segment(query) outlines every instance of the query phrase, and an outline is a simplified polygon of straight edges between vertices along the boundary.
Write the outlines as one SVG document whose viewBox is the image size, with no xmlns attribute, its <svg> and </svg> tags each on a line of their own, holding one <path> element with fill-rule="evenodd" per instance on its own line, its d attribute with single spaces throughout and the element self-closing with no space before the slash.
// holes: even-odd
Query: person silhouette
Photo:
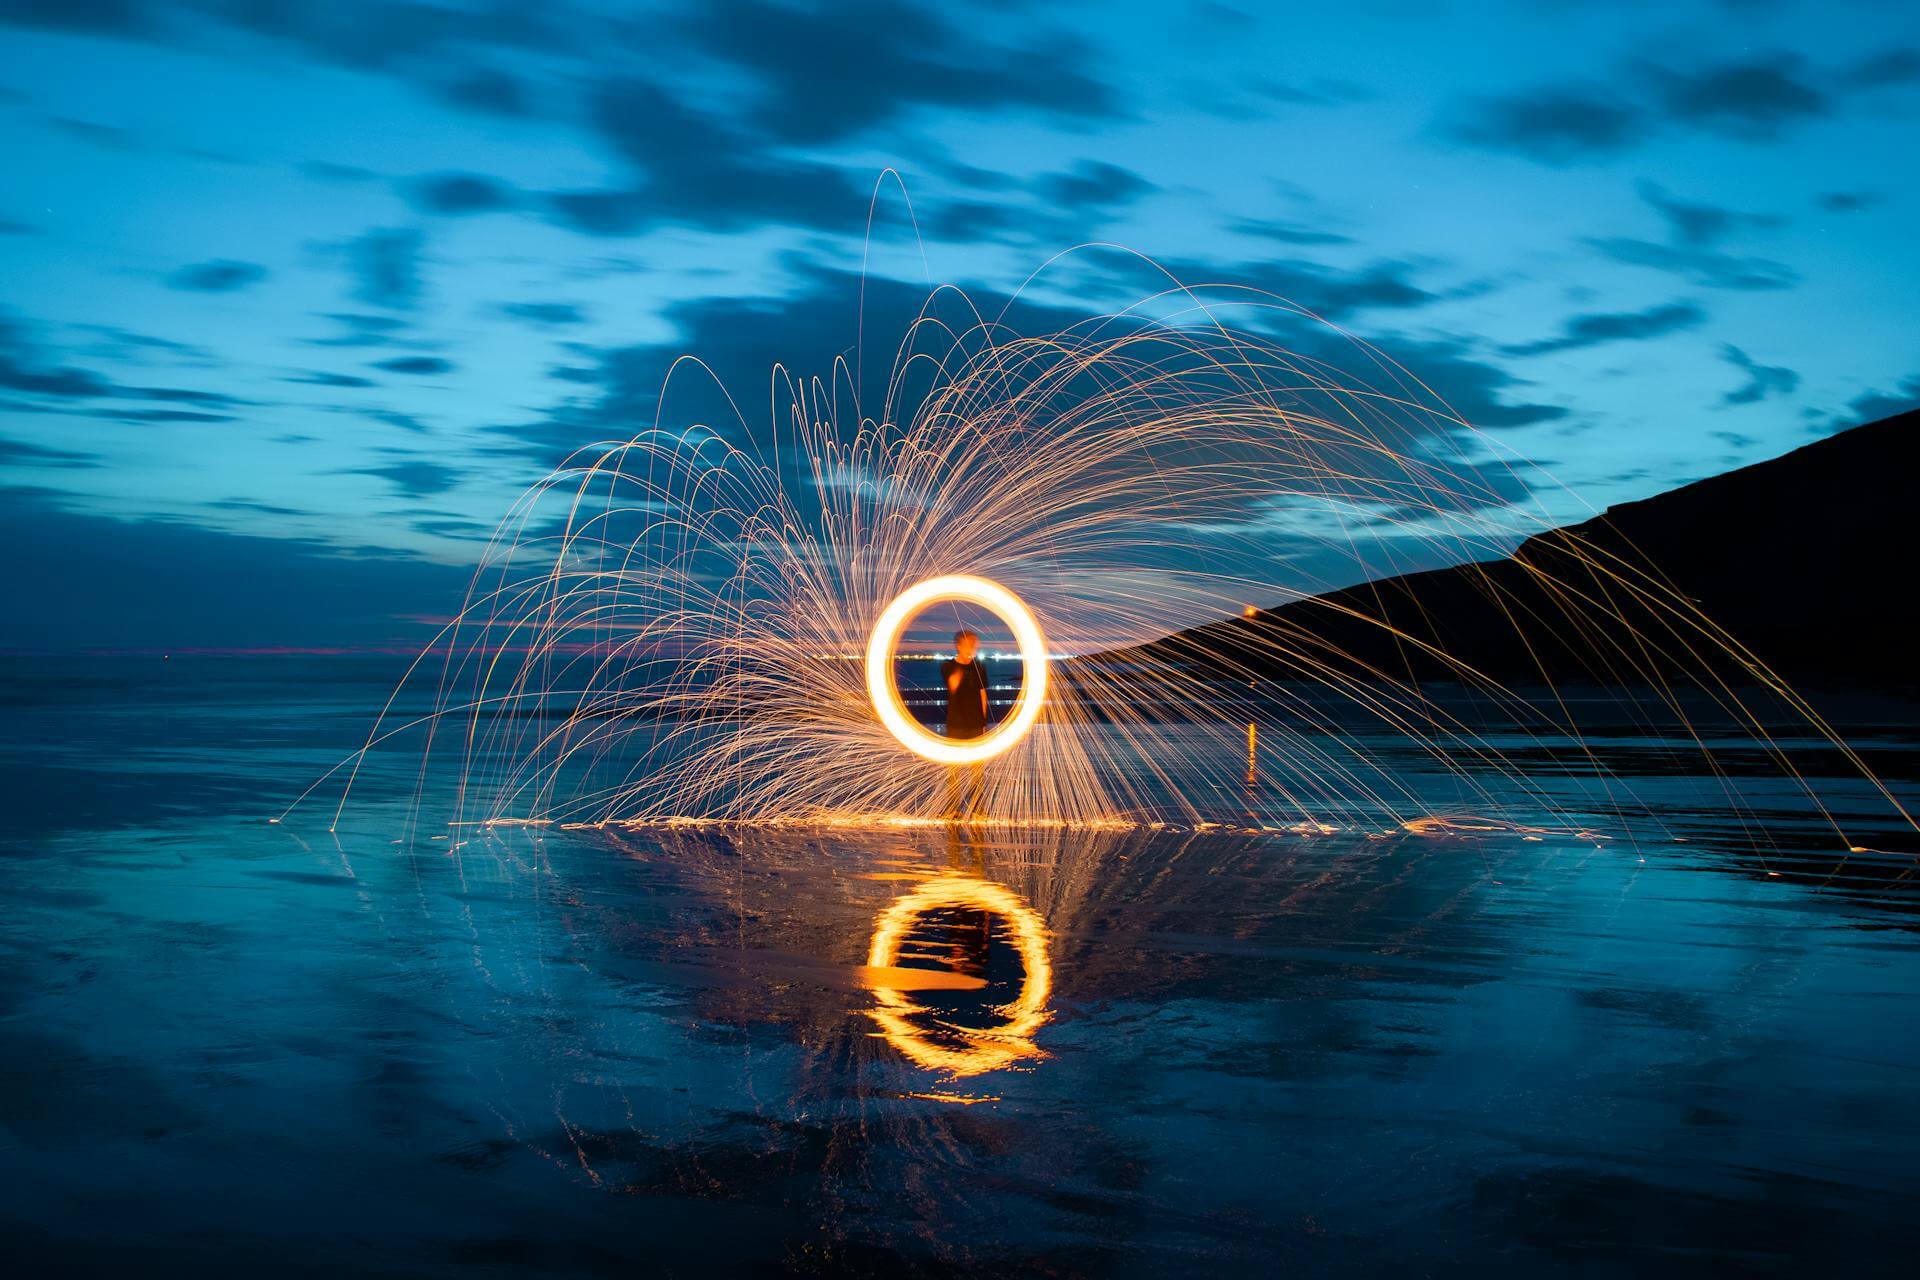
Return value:
<svg viewBox="0 0 1920 1280">
<path fill-rule="evenodd" d="M 942 675 L 949 693 L 944 734 L 947 738 L 961 740 L 978 738 L 985 733 L 989 714 L 988 692 L 984 673 L 976 657 L 979 641 L 977 633 L 963 628 L 954 635 L 955 658 L 942 664 Z M 950 816 L 956 820 L 978 817 L 983 804 L 984 768 L 979 764 L 953 766 L 950 790 Z"/>
</svg>

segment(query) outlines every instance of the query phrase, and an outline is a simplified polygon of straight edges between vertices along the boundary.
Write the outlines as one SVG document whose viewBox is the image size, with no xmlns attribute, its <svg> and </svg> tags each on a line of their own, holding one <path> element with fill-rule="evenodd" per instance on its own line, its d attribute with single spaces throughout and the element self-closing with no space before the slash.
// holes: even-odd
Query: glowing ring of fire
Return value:
<svg viewBox="0 0 1920 1280">
<path fill-rule="evenodd" d="M 927 882 L 891 904 L 876 920 L 867 962 L 869 969 L 892 969 L 910 929 L 922 914 L 940 908 L 982 910 L 1000 916 L 1007 924 L 1025 973 L 1018 998 L 1006 1009 L 1008 1022 L 990 1030 L 967 1033 L 983 1042 L 954 1049 L 931 1042 L 909 1019 L 925 1011 L 897 990 L 881 986 L 874 991 L 882 1007 L 869 1011 L 887 1040 L 919 1066 L 957 1076 L 973 1075 L 1000 1068 L 1042 1052 L 1029 1039 L 1047 1020 L 1052 977 L 1045 924 L 1037 912 L 1006 886 L 968 877 L 948 876 Z"/>
<path fill-rule="evenodd" d="M 1036 618 L 1017 595 L 990 579 L 968 575 L 947 575 L 920 581 L 893 599 L 874 626 L 866 654 L 866 679 L 869 695 L 879 719 L 906 748 L 927 759 L 949 765 L 981 763 L 1006 751 L 1026 735 L 1038 718 L 1046 690 L 1048 670 L 1046 641 Z M 932 603 L 961 599 L 989 609 L 1011 628 L 1023 662 L 1022 690 L 1010 714 L 992 731 L 976 739 L 954 740 L 932 734 L 915 720 L 901 698 L 894 669 L 893 650 L 900 632 L 913 617 Z"/>
</svg>

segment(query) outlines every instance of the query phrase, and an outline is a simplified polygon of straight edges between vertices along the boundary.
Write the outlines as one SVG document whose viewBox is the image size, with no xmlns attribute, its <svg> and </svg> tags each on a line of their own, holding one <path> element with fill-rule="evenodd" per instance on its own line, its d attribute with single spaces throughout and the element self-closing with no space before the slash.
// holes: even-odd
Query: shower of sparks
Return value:
<svg viewBox="0 0 1920 1280">
<path fill-rule="evenodd" d="M 366 750 L 404 739 L 456 776 L 455 824 L 930 824 L 949 812 L 949 767 L 904 749 L 871 700 L 868 642 L 890 603 L 915 584 L 956 575 L 1002 584 L 1041 621 L 1019 647 L 1047 653 L 1028 731 L 985 766 L 985 821 L 1038 828 L 1174 823 L 1205 829 L 1232 813 L 1265 830 L 1450 830 L 1368 746 L 1386 732 L 1457 779 L 1463 813 L 1526 800 L 1508 830 L 1560 811 L 1492 741 L 1406 677 L 1264 620 L 1260 610 L 1321 593 L 1276 546 L 1349 556 L 1349 581 L 1367 577 L 1357 545 L 1387 540 L 1426 564 L 1495 560 L 1541 523 L 1543 477 L 1462 420 L 1411 373 L 1343 334 L 1373 386 L 1280 344 L 1276 328 L 1318 322 L 1280 298 L 1245 289 L 1173 286 L 1130 309 L 1050 333 L 1022 334 L 943 287 L 899 337 L 878 402 L 862 402 L 858 355 L 805 378 L 776 366 L 764 421 L 733 397 L 726 421 L 675 418 L 676 390 L 711 373 L 688 356 L 666 378 L 654 424 L 578 451 L 519 500 L 486 548 L 463 608 L 410 670 L 408 684 L 434 690 L 435 710 L 419 718 L 384 714 Z M 1647 564 L 1573 543 L 1577 574 L 1531 568 L 1564 617 L 1512 617 L 1523 644 L 1535 628 L 1584 639 L 1623 701 L 1686 725 L 1683 698 L 1705 699 L 1796 782 L 1797 775 L 1727 671 L 1860 763 L 1803 702 Z M 1489 676 L 1372 616 L 1347 619 L 1386 628 L 1506 717 L 1508 741 L 1582 740 L 1558 698 L 1524 700 Z M 1133 645 L 1212 619 L 1237 619 L 1241 648 L 1205 669 Z M 338 768 L 340 816 L 366 751 Z"/>
</svg>

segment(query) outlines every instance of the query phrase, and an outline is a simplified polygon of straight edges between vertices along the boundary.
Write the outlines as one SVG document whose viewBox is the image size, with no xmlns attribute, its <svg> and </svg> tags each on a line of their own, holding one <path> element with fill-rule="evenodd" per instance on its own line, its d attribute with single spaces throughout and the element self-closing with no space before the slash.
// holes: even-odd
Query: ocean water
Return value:
<svg viewBox="0 0 1920 1280">
<path fill-rule="evenodd" d="M 1723 731 L 1725 781 L 1686 768 L 1658 729 L 1597 729 L 1587 756 L 1516 738 L 1508 757 L 1575 812 L 1597 760 L 1646 807 L 1639 823 L 1540 822 L 1537 829 L 1060 832 L 471 829 L 436 826 L 405 751 L 378 758 L 335 832 L 325 802 L 267 821 L 358 743 L 398 670 L 385 660 L 184 659 L 0 662 L 0 894 L 0 1234 L 27 1270 L 451 1274 L 489 1267 L 559 1274 L 1188 1275 L 1229 1270 L 1347 1274 L 1908 1273 L 1920 1232 L 1920 944 L 1911 839 L 1833 751 L 1790 741 L 1793 760 L 1864 852 L 1846 856 L 1807 801 Z M 1920 741 L 1907 708 L 1848 703 L 1854 738 L 1899 799 L 1920 802 Z M 1377 756 L 1443 809 L 1452 781 L 1385 739 Z"/>
</svg>

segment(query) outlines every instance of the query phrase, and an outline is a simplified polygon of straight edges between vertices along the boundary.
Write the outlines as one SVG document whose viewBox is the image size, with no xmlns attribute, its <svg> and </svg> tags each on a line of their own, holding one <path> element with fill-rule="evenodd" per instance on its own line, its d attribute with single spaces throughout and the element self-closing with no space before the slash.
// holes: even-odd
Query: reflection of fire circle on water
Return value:
<svg viewBox="0 0 1920 1280">
<path fill-rule="evenodd" d="M 911 1019 L 929 1012 L 898 989 L 876 982 L 875 992 L 879 1007 L 870 1011 L 888 1041 L 919 1066 L 961 1077 L 998 1069 L 1040 1052 L 1029 1039 L 1046 1020 L 1052 979 L 1044 920 L 1015 893 L 1001 885 L 967 877 L 945 876 L 928 882 L 889 905 L 876 920 L 867 963 L 870 970 L 892 970 L 911 928 L 927 912 L 942 909 L 964 909 L 991 912 L 1003 921 L 1021 959 L 1024 975 L 1018 998 L 1005 1008 L 1007 1022 L 995 1028 L 964 1033 L 965 1045 L 956 1048 L 936 1043 Z"/>
<path fill-rule="evenodd" d="M 869 696 L 881 721 L 906 748 L 927 759 L 950 765 L 981 763 L 1004 752 L 1025 736 L 1037 719 L 1045 694 L 1048 674 L 1046 641 L 1037 620 L 1017 595 L 992 580 L 970 575 L 947 575 L 921 581 L 897 596 L 885 609 L 873 629 L 866 656 L 866 676 Z M 930 604 L 949 600 L 967 601 L 991 610 L 1011 628 L 1023 662 L 1021 692 L 1005 721 L 977 739 L 955 740 L 933 734 L 916 721 L 900 696 L 892 655 L 900 633 L 911 619 Z"/>
</svg>

